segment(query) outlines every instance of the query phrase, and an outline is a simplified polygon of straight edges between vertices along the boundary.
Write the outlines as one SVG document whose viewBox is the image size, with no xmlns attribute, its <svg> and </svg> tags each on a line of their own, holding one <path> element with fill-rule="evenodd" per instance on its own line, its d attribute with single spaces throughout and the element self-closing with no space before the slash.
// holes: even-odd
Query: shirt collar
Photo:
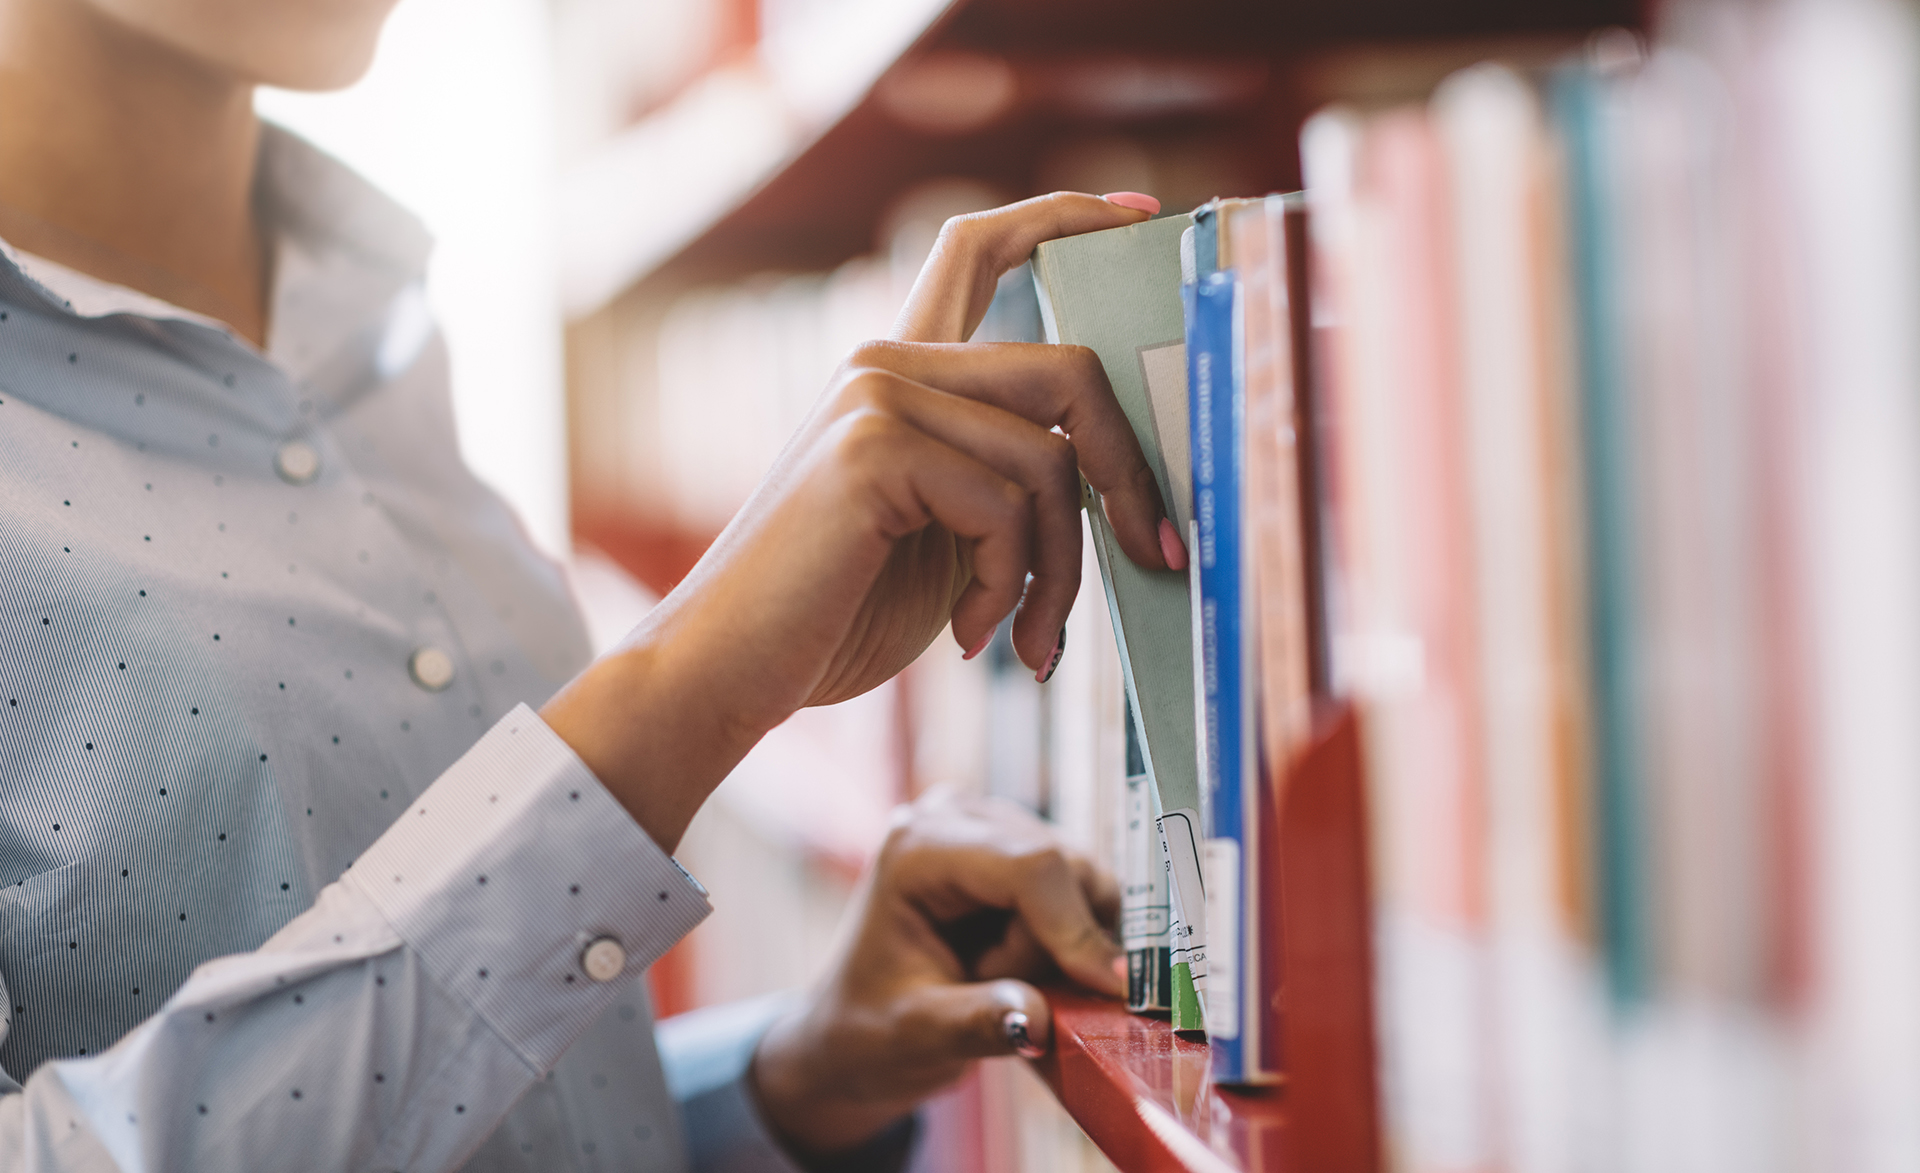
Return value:
<svg viewBox="0 0 1920 1173">
<path fill-rule="evenodd" d="M 318 252 L 341 251 L 404 282 L 421 278 L 433 243 L 420 220 L 348 167 L 291 132 L 272 123 L 262 123 L 258 183 L 267 217 L 284 239 L 296 240 Z"/>
</svg>

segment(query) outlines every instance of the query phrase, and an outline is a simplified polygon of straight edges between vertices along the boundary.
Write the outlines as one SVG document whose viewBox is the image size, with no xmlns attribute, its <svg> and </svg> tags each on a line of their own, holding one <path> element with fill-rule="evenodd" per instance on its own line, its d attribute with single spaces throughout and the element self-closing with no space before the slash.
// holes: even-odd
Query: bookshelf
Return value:
<svg viewBox="0 0 1920 1173">
<path fill-rule="evenodd" d="M 934 178 L 966 177 L 1015 198 L 1046 190 L 1062 145 L 1123 136 L 1151 161 L 1165 207 L 1190 207 L 1216 194 L 1246 194 L 1300 187 L 1299 131 L 1306 116 L 1332 98 L 1385 100 L 1426 93 L 1444 75 L 1490 56 L 1544 60 L 1604 26 L 1644 27 L 1649 0 L 1363 0 L 1342 4 L 1226 0 L 1196 20 L 1190 8 L 1149 0 L 960 0 L 946 8 L 871 90 L 747 196 L 676 247 L 611 301 L 580 317 L 569 332 L 577 532 L 658 591 L 672 587 L 714 535 L 621 489 L 595 447 L 620 389 L 613 356 L 625 337 L 658 328 L 665 306 L 689 292 L 767 272 L 824 273 L 874 250 L 888 209 L 898 195 Z M 1205 1046 L 1175 1036 L 1164 1023 L 1070 991 L 1054 991 L 1055 1050 L 1035 1066 L 1063 1108 L 1115 1166 L 1129 1173 L 1171 1170 L 1380 1170 L 1360 724 L 1352 708 L 1327 699 L 1316 716 L 1315 734 L 1280 788 L 1281 865 L 1269 879 L 1288 932 L 1268 934 L 1283 948 L 1285 1085 L 1246 1093 L 1210 1086 Z M 924 103 L 942 78 L 971 76 L 1007 92 L 970 114 Z M 1069 100 L 1067 79 L 1091 97 Z"/>
<path fill-rule="evenodd" d="M 1130 1173 L 1218 1173 L 1286 1168 L 1364 1173 L 1379 1168 L 1368 935 L 1365 819 L 1358 724 L 1350 706 L 1329 703 L 1317 714 L 1315 731 L 1281 787 L 1279 873 L 1270 875 L 1268 888 L 1281 894 L 1278 920 L 1286 932 L 1268 931 L 1268 941 L 1280 943 L 1284 1006 L 1281 1051 L 1289 1057 L 1287 1082 L 1271 1089 L 1224 1089 L 1211 1084 L 1206 1045 L 1174 1034 L 1164 1020 L 1131 1014 L 1115 1003 L 1060 989 L 1049 994 L 1055 1018 L 1055 1049 L 1036 1064 L 1062 1105 L 1117 1167 Z"/>
</svg>

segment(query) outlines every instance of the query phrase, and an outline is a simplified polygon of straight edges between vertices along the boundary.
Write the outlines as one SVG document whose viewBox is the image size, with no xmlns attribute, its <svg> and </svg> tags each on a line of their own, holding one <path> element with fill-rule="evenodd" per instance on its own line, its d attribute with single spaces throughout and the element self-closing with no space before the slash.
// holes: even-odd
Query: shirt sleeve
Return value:
<svg viewBox="0 0 1920 1173">
<path fill-rule="evenodd" d="M 855 1150 L 802 1165 L 773 1138 L 747 1079 L 753 1055 L 761 1037 L 775 1020 L 794 1006 L 795 997 L 783 993 L 691 1012 L 665 1020 L 656 1029 L 656 1039 L 669 1089 L 681 1108 L 692 1173 L 896 1173 L 906 1167 L 918 1135 L 918 1117 L 907 1116 Z"/>
<path fill-rule="evenodd" d="M 0 1171 L 97 1171 L 452 1170 L 486 1138 L 506 1112 L 639 973 L 711 911 L 704 890 L 652 841 L 558 737 L 524 704 L 498 723 L 300 916 L 255 951 L 200 965 L 161 1010 L 100 1056 L 46 1063 L 0 1100 Z"/>
</svg>

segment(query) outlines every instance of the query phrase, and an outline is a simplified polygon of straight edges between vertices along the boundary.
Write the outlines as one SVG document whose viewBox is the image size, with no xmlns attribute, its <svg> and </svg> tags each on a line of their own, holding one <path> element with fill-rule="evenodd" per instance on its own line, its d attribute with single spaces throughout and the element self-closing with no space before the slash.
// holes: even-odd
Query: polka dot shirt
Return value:
<svg viewBox="0 0 1920 1173">
<path fill-rule="evenodd" d="M 271 339 L 263 354 L 212 321 L 0 246 L 0 878 L 0 1129 L 0 1171 L 32 1158 L 58 1169 L 261 1168 L 263 1154 L 300 1152 L 304 1169 L 684 1169 L 689 1139 L 656 1054 L 640 971 L 707 913 L 704 892 L 644 835 L 531 710 L 586 661 L 586 638 L 559 574 L 456 455 L 445 352 L 420 292 L 428 241 L 413 219 L 300 140 L 270 127 L 263 138 L 261 190 L 276 246 Z M 734 1139 L 778 1165 L 777 1151 L 751 1127 Z"/>
</svg>

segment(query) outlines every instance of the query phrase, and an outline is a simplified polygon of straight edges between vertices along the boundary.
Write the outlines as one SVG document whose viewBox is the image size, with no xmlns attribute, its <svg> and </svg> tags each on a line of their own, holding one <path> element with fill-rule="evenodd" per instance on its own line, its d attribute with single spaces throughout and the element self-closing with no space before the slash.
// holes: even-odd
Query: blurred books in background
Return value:
<svg viewBox="0 0 1920 1173">
<path fill-rule="evenodd" d="M 1910 326 L 1915 300 L 1914 116 L 1920 109 L 1913 9 L 1864 2 L 1680 8 L 1650 53 L 1624 33 L 1539 72 L 1488 65 L 1453 75 L 1424 103 L 1324 109 L 1301 134 L 1313 244 L 1313 312 L 1325 408 L 1333 683 L 1361 701 L 1373 811 L 1382 1074 L 1391 1160 L 1398 1169 L 1893 1169 L 1920 1162 L 1920 1018 L 1892 983 L 1920 978 L 1916 722 L 1920 429 Z"/>
</svg>

